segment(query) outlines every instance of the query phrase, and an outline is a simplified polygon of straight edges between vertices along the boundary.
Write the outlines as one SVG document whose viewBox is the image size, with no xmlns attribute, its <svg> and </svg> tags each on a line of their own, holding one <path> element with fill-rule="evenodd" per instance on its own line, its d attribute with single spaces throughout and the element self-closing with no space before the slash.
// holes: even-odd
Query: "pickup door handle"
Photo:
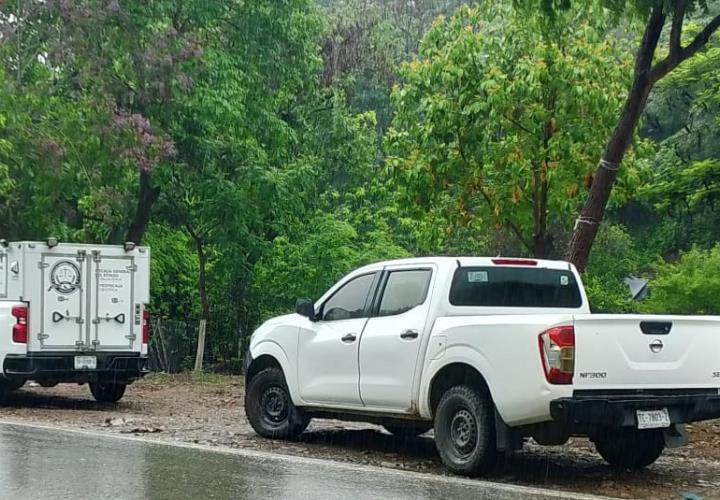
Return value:
<svg viewBox="0 0 720 500">
<path fill-rule="evenodd" d="M 401 339 L 413 339 L 418 338 L 419 334 L 418 330 L 413 329 L 409 329 L 400 334 Z"/>
<path fill-rule="evenodd" d="M 672 322 L 652 321 L 642 321 L 640 324 L 641 331 L 647 335 L 665 335 L 669 334 L 672 328 Z"/>
<path fill-rule="evenodd" d="M 348 343 L 354 342 L 356 339 L 357 338 L 355 334 L 349 333 L 347 334 L 341 338 L 342 341 Z"/>
</svg>

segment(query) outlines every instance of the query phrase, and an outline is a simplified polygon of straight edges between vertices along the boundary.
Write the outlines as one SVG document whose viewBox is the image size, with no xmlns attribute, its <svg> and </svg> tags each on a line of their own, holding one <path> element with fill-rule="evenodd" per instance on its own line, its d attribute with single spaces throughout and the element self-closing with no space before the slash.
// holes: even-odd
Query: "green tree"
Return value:
<svg viewBox="0 0 720 500">
<path fill-rule="evenodd" d="M 620 106 L 629 61 L 620 42 L 605 41 L 603 36 L 606 20 L 601 11 L 584 9 L 563 12 L 565 30 L 555 38 L 545 37 L 541 18 L 527 18 L 503 2 L 487 2 L 477 8 L 461 7 L 450 20 L 438 20 L 423 41 L 419 60 L 407 64 L 403 71 L 404 82 L 394 92 L 395 117 L 388 138 L 389 164 L 415 218 L 430 217 L 433 235 L 423 238 L 429 243 L 427 251 L 438 251 L 437 244 L 447 238 L 436 232 L 447 226 L 448 234 L 464 227 L 482 238 L 488 226 L 511 233 L 521 245 L 521 251 L 539 257 L 552 256 L 557 238 L 567 231 L 569 222 L 593 176 L 588 164 L 610 130 Z M 628 169 L 625 181 L 633 184 L 633 171 Z"/>
<path fill-rule="evenodd" d="M 720 15 L 717 3 L 712 4 L 706 0 L 597 0 L 599 4 L 612 10 L 621 18 L 640 19 L 644 25 L 642 38 L 636 52 L 632 83 L 621 112 L 618 116 L 614 130 L 609 136 L 600 161 L 595 171 L 594 180 L 587 199 L 582 209 L 568 247 L 567 256 L 581 271 L 585 269 L 592 245 L 600 225 L 622 162 L 631 144 L 651 91 L 655 85 L 684 62 L 692 58 L 703 49 L 720 27 Z M 588 2 L 574 2 L 570 0 L 543 0 L 542 7 L 549 16 L 550 24 L 554 24 L 562 11 L 575 4 L 586 6 Z M 688 27 L 691 22 L 691 14 L 705 10 L 701 26 L 690 35 Z M 515 0 L 515 4 L 524 9 L 526 13 L 537 13 L 537 3 L 524 0 Z M 663 41 L 662 34 L 665 29 L 669 29 L 669 35 Z M 710 12 L 709 7 L 713 7 L 716 11 Z"/>
</svg>

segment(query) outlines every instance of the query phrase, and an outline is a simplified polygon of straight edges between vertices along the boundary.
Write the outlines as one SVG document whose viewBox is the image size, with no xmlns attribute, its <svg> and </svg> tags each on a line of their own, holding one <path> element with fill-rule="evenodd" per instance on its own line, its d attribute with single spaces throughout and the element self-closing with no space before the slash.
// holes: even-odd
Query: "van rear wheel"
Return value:
<svg viewBox="0 0 720 500">
<path fill-rule="evenodd" d="M 436 447 L 445 466 L 453 473 L 468 476 L 476 476 L 484 472 L 495 463 L 496 447 L 494 418 L 492 401 L 488 395 L 468 385 L 460 385 L 448 389 L 440 399 L 435 413 L 434 428 Z"/>
<path fill-rule="evenodd" d="M 126 388 L 126 384 L 95 383 L 90 383 L 89 386 L 91 393 L 97 402 L 106 403 L 114 403 L 119 401 L 124 395 Z"/>
</svg>

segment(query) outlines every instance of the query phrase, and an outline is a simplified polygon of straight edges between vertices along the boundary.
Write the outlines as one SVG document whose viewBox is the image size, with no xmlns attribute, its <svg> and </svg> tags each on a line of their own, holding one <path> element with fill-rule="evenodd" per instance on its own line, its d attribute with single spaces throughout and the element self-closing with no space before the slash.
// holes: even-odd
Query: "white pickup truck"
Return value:
<svg viewBox="0 0 720 500">
<path fill-rule="evenodd" d="M 148 335 L 149 265 L 150 253 L 148 248 L 132 245 L 86 245 L 59 243 L 52 237 L 46 242 L 8 242 L 0 239 L 0 402 L 9 391 L 19 388 L 30 379 L 48 388 L 62 382 L 89 383 L 91 394 L 99 402 L 117 402 L 123 395 L 127 385 L 147 373 Z"/>
<path fill-rule="evenodd" d="M 683 423 L 720 417 L 720 317 L 592 315 L 578 272 L 567 262 L 525 259 L 432 257 L 383 262 L 363 267 L 344 277 L 317 301 L 298 300 L 296 313 L 271 319 L 254 331 L 245 363 L 246 377 L 245 409 L 251 425 L 262 437 L 289 438 L 303 432 L 312 417 L 378 422 L 394 435 L 419 435 L 433 428 L 437 448 L 444 463 L 454 473 L 469 475 L 481 474 L 498 452 L 519 449 L 527 437 L 546 445 L 564 444 L 570 436 L 588 436 L 608 463 L 627 468 L 640 468 L 655 462 L 665 447 L 686 444 Z"/>
</svg>

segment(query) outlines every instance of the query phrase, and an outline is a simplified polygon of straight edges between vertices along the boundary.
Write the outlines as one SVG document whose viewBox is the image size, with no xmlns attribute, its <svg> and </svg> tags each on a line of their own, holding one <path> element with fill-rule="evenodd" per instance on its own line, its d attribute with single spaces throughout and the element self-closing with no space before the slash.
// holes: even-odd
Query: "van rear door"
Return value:
<svg viewBox="0 0 720 500">
<path fill-rule="evenodd" d="M 111 351 L 138 350 L 142 340 L 135 331 L 139 330 L 134 326 L 142 313 L 140 303 L 136 304 L 134 295 L 137 267 L 134 255 L 112 253 L 93 250 L 89 265 L 91 272 L 88 280 L 90 288 L 89 324 L 90 328 L 89 335 L 90 344 L 98 351 Z"/>
<path fill-rule="evenodd" d="M 86 259 L 84 253 L 54 253 L 42 253 L 38 267 L 41 269 L 40 289 L 39 294 L 40 298 L 41 320 L 39 337 L 41 349 L 58 350 L 75 350 L 85 344 L 87 299 L 86 288 Z"/>
</svg>

